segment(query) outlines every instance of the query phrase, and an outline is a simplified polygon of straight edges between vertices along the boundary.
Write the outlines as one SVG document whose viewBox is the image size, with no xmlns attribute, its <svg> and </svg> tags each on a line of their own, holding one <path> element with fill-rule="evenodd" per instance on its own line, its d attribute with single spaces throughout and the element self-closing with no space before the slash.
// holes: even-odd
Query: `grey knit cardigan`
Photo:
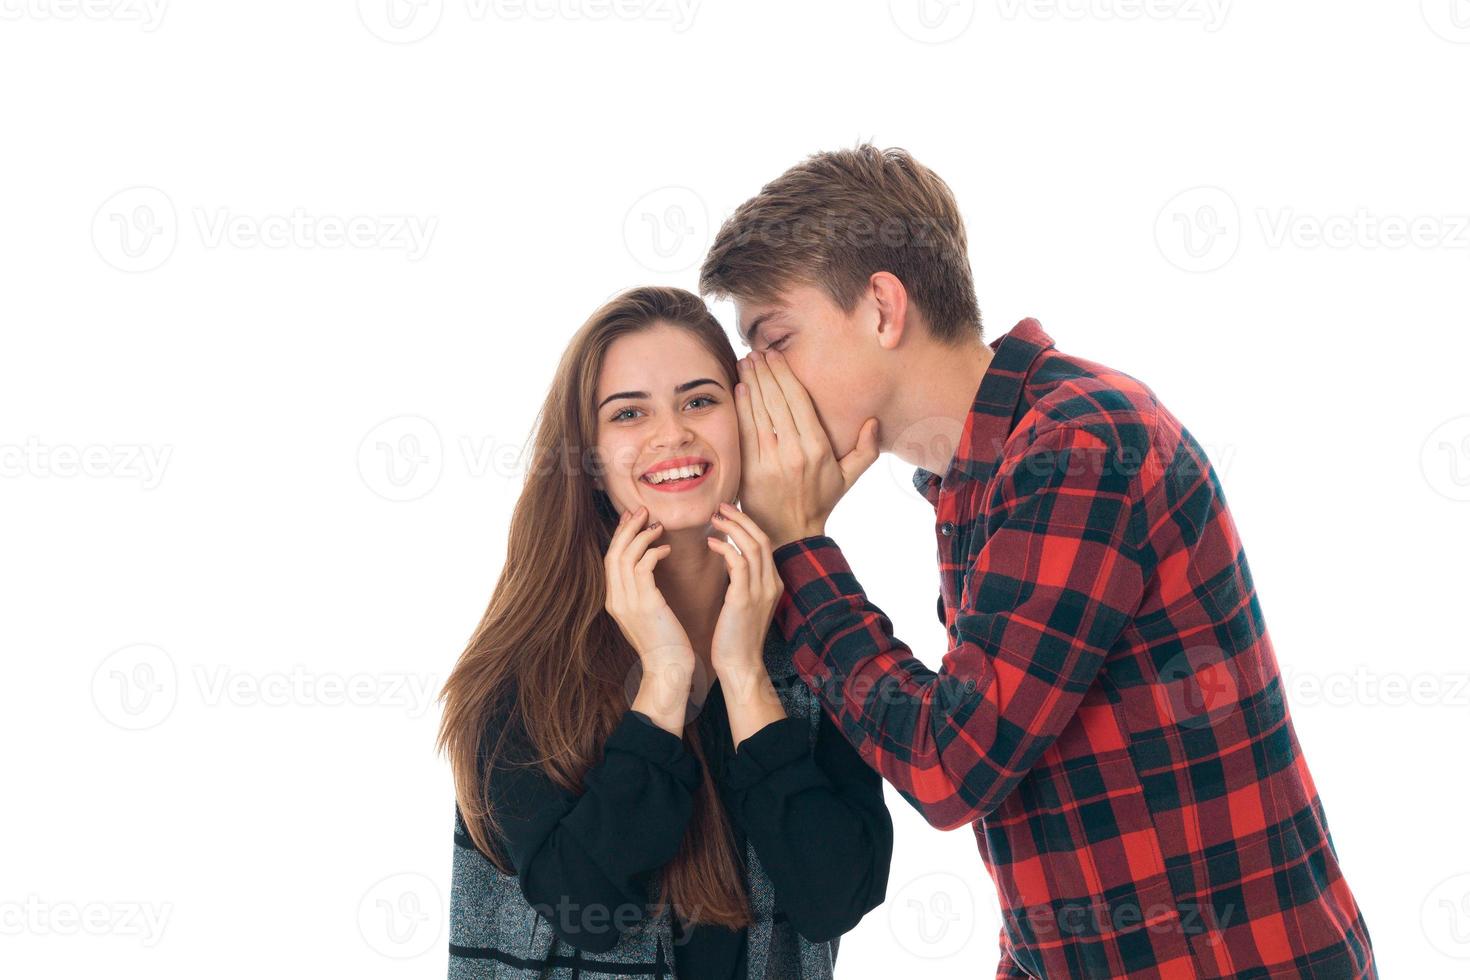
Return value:
<svg viewBox="0 0 1470 980">
<path fill-rule="evenodd" d="M 527 902 L 516 876 L 503 874 L 475 847 L 466 832 L 456 806 L 450 909 L 450 949 L 448 977 L 452 980 L 621 980 L 632 977 L 695 980 L 699 977 L 679 978 L 675 970 L 671 910 L 666 904 L 656 918 L 645 918 L 623 933 L 616 947 L 605 953 L 586 953 L 557 938 L 549 922 Z M 747 931 L 748 980 L 829 980 L 833 974 L 839 939 L 812 943 L 796 932 L 785 918 L 775 923 L 774 887 L 765 873 L 753 845 L 747 843 L 747 887 L 753 922 Z M 814 693 L 797 677 L 789 649 L 774 624 L 768 631 L 764 648 L 765 665 L 788 716 L 809 718 L 809 744 L 815 744 L 822 709 Z"/>
</svg>

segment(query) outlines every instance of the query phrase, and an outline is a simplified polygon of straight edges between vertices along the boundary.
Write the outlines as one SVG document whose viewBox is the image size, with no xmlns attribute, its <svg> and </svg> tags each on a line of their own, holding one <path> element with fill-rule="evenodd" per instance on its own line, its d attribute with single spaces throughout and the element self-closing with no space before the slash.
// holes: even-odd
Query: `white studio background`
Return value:
<svg viewBox="0 0 1470 980">
<path fill-rule="evenodd" d="M 198 0 L 0 0 L 0 645 L 0 726 L 8 771 L 0 837 L 0 972 L 9 977 L 436 977 L 445 974 L 453 791 L 446 764 L 433 754 L 438 689 L 483 609 L 499 569 L 525 439 L 563 343 L 596 305 L 619 289 L 645 281 L 691 287 L 711 232 L 735 206 L 804 154 L 866 140 L 908 148 L 950 182 L 964 210 L 988 338 L 1036 315 L 1064 351 L 1108 363 L 1148 382 L 1212 454 L 1247 547 L 1300 737 L 1386 977 L 1458 977 L 1470 972 L 1470 845 L 1466 842 L 1470 487 L 1470 209 L 1464 93 L 1470 90 L 1470 6 L 1463 0 L 1268 3 L 1221 0 L 740 0 L 393 0 L 227 3 Z M 889 790 L 898 837 L 887 900 L 841 942 L 841 978 L 990 976 L 997 958 L 998 905 L 969 831 L 935 832 Z M 879 460 L 830 524 L 867 590 L 919 656 L 936 668 L 943 650 L 929 512 L 898 460 Z"/>
</svg>

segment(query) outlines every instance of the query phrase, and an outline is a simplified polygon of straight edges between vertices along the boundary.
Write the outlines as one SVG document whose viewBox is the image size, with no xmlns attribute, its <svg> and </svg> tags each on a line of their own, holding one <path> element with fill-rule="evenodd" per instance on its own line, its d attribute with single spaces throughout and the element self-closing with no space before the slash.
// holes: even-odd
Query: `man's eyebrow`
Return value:
<svg viewBox="0 0 1470 980">
<path fill-rule="evenodd" d="M 673 390 L 677 394 L 708 384 L 715 385 L 723 390 L 724 386 L 719 381 L 709 378 L 701 378 L 679 384 Z M 602 400 L 598 406 L 599 410 L 610 401 L 622 398 L 647 398 L 651 397 L 650 393 L 645 391 L 627 391 L 611 394 Z"/>
</svg>

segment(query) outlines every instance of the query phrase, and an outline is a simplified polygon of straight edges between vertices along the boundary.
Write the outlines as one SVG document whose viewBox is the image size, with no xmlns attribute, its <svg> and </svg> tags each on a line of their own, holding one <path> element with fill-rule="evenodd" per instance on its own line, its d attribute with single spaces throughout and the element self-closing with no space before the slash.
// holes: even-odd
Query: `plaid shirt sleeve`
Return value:
<svg viewBox="0 0 1470 980">
<path fill-rule="evenodd" d="M 937 673 L 913 657 L 909 647 L 893 635 L 890 620 L 865 595 L 836 543 L 828 536 L 807 537 L 779 547 L 773 557 L 786 587 L 775 618 L 795 652 L 795 665 L 867 763 L 885 778 L 933 825 L 946 831 L 971 823 L 995 810 L 1067 725 L 1140 602 L 1149 573 L 1142 480 L 1099 435 L 1075 425 L 1063 425 L 1039 435 L 1024 451 L 1004 460 L 987 489 L 973 537 L 984 542 L 973 554 L 942 667 Z"/>
</svg>

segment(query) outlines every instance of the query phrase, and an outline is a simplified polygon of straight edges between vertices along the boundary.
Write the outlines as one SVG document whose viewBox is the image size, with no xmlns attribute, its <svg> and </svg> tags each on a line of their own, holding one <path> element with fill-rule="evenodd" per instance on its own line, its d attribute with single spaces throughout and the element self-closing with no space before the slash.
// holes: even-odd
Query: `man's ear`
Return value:
<svg viewBox="0 0 1470 980">
<path fill-rule="evenodd" d="M 868 288 L 878 313 L 877 338 L 880 345 L 885 349 L 891 350 L 899 344 L 909 323 L 907 290 L 901 280 L 889 272 L 876 272 L 870 276 Z"/>
</svg>

